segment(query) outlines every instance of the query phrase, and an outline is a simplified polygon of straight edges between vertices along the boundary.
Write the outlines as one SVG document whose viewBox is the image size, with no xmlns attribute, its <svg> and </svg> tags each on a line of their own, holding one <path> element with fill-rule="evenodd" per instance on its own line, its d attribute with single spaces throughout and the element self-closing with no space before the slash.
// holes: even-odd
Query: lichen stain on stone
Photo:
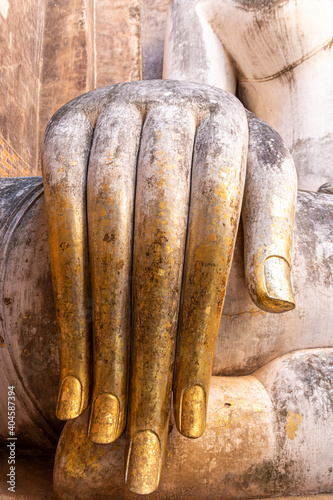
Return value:
<svg viewBox="0 0 333 500">
<path fill-rule="evenodd" d="M 303 471 L 297 467 L 297 469 L 294 461 L 286 462 L 282 464 L 277 460 L 264 460 L 261 464 L 251 466 L 246 473 L 242 476 L 240 481 L 235 480 L 235 485 L 238 481 L 239 489 L 243 491 L 256 485 L 262 488 L 264 494 L 269 496 L 282 493 L 286 495 L 288 491 L 296 489 L 301 486 L 304 481 Z"/>
<path fill-rule="evenodd" d="M 297 431 L 302 420 L 302 416 L 292 411 L 289 411 L 287 417 L 286 431 L 288 439 L 294 440 L 295 437 L 297 437 L 296 431 Z"/>
</svg>

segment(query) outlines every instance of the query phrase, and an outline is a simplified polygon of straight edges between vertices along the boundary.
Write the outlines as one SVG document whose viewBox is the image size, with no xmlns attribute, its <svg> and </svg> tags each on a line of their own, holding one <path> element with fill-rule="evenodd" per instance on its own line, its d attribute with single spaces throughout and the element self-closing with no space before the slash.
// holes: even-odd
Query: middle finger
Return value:
<svg viewBox="0 0 333 500">
<path fill-rule="evenodd" d="M 130 404 L 128 429 L 130 444 L 127 462 L 126 481 L 129 488 L 136 493 L 146 494 L 152 492 L 158 485 L 166 445 L 173 370 L 175 344 L 187 226 L 192 150 L 195 133 L 195 119 L 191 112 L 177 107 L 164 105 L 148 112 L 143 131 L 139 157 L 135 214 L 133 276 L 133 336 L 132 343 Z"/>
</svg>

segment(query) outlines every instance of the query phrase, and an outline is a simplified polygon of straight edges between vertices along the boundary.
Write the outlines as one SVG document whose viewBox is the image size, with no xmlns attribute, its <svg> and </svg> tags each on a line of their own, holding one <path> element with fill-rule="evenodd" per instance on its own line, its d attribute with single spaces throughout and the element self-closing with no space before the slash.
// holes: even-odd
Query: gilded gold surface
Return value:
<svg viewBox="0 0 333 500">
<path fill-rule="evenodd" d="M 87 406 L 89 401 L 90 385 L 89 374 L 91 357 L 90 336 L 89 285 L 87 269 L 88 263 L 86 229 L 80 213 L 84 208 L 77 201 L 75 197 L 71 198 L 61 193 L 62 183 L 57 191 L 50 193 L 46 186 L 45 191 L 46 200 L 50 199 L 49 222 L 49 240 L 52 277 L 57 317 L 58 334 L 60 351 L 60 375 L 59 394 L 57 408 L 57 417 L 62 420 L 67 420 L 69 416 L 69 406 L 71 418 L 77 417 Z M 78 385 L 72 381 L 70 392 L 67 383 L 63 383 L 67 376 L 77 380 L 81 388 L 81 395 L 78 394 Z M 75 391 L 75 404 L 71 403 L 68 396 Z"/>
<path fill-rule="evenodd" d="M 134 219 L 134 209 L 136 165 L 142 122 L 139 111 L 133 107 L 127 106 L 120 109 L 121 113 L 115 116 L 114 110 L 107 107 L 99 118 L 100 133 L 93 141 L 89 167 L 87 195 L 88 207 L 89 249 L 93 310 L 93 386 L 92 397 L 95 402 L 91 413 L 89 438 L 94 442 L 107 444 L 113 441 L 123 433 L 126 423 L 129 356 L 129 346 L 131 323 L 131 283 L 132 261 L 132 238 Z M 118 144 L 126 144 L 120 153 Z M 128 124 L 124 128 L 124 121 Z"/>
<path fill-rule="evenodd" d="M 295 307 L 292 284 L 290 262 L 295 209 L 295 200 L 297 188 L 297 179 L 294 163 L 280 136 L 269 126 L 248 112 L 250 138 L 247 171 L 247 176 L 242 217 L 244 226 L 245 244 L 245 268 L 248 285 L 252 299 L 261 309 L 267 312 L 278 313 L 289 311 Z M 272 145 L 268 153 L 266 147 L 267 141 Z M 262 179 L 265 179 L 266 186 L 262 187 Z"/>
<path fill-rule="evenodd" d="M 247 129 L 246 122 L 234 120 L 233 125 L 237 131 L 237 139 L 230 141 L 229 134 L 224 125 L 224 120 L 219 117 L 211 117 L 198 129 L 193 165 L 189 228 L 178 334 L 174 388 L 174 411 L 177 428 L 185 437 L 200 437 L 204 431 L 214 350 L 219 328 L 227 282 L 230 269 L 240 213 L 245 174 L 247 143 Z M 194 397 L 193 407 L 181 401 L 183 396 L 183 389 L 199 385 L 205 394 L 199 405 L 197 400 L 198 394 Z"/>
<path fill-rule="evenodd" d="M 287 420 L 286 427 L 285 426 L 287 436 L 290 440 L 294 440 L 297 436 L 297 432 L 302 421 L 302 416 L 292 411 L 289 411 L 287 416 Z"/>
<path fill-rule="evenodd" d="M 157 488 L 159 481 L 161 461 L 161 453 L 159 439 L 153 432 L 146 430 L 137 433 L 132 439 L 129 452 L 126 478 L 126 482 L 130 490 L 136 493 L 143 494 L 148 494 L 152 492 Z"/>
<path fill-rule="evenodd" d="M 57 407 L 57 414 L 58 418 L 65 420 L 69 419 L 74 418 L 79 414 L 81 406 L 82 390 L 81 383 L 76 377 L 68 376 L 63 379 L 59 392 Z"/>
<path fill-rule="evenodd" d="M 88 433 L 91 445 L 113 443 L 126 428 L 128 385 L 130 389 L 127 430 L 129 446 L 125 478 L 131 491 L 145 495 L 158 487 L 166 446 L 174 369 L 174 411 L 177 428 L 186 437 L 197 438 L 204 434 L 213 358 L 241 212 L 248 147 L 248 123 L 244 109 L 233 97 L 226 96 L 220 108 L 217 97 L 205 102 L 200 89 L 196 98 L 181 93 L 181 84 L 174 93 L 154 94 L 153 83 L 141 83 L 125 105 L 121 86 L 98 92 L 111 93 L 102 106 L 85 95 L 87 110 L 76 109 L 60 113 L 59 121 L 52 124 L 54 137 L 45 153 L 45 191 L 49 222 L 51 264 L 59 334 L 60 358 L 60 387 L 57 414 L 63 420 L 78 417 L 89 403 L 92 364 L 92 402 Z M 284 197 L 276 191 L 263 197 L 257 187 L 252 189 L 244 220 L 249 227 L 246 251 L 252 256 L 250 280 L 254 296 L 262 309 L 279 312 L 291 309 L 294 305 L 289 265 L 293 215 L 293 187 Z M 152 104 L 147 106 L 147 91 L 139 98 L 140 85 L 152 86 Z M 256 223 L 265 211 L 264 222 Z M 91 364 L 91 343 L 93 347 L 93 360 Z"/>
<path fill-rule="evenodd" d="M 132 459 L 127 464 L 132 491 L 141 492 L 141 478 L 151 477 L 151 487 L 157 487 L 162 461 L 165 451 L 168 427 L 175 347 L 187 224 L 192 146 L 195 132 L 194 116 L 176 108 L 163 107 L 152 111 L 147 115 L 143 131 L 138 167 L 134 236 L 133 271 L 133 333 L 131 345 L 131 376 L 128 433 L 130 439 L 142 431 L 153 432 L 158 438 L 160 444 L 153 447 L 144 440 L 140 446 L 141 458 L 135 454 L 135 467 L 129 472 Z M 153 459 L 154 453 L 159 455 Z"/>
<path fill-rule="evenodd" d="M 180 421 L 181 419 L 181 430 L 182 434 L 190 438 L 197 438 L 201 436 L 205 430 L 206 418 L 206 398 L 205 393 L 202 387 L 194 385 L 185 389 L 182 396 Z"/>
<path fill-rule="evenodd" d="M 108 394 L 101 394 L 93 401 L 88 432 L 89 438 L 92 442 L 100 444 L 107 444 L 112 442 L 116 439 L 119 422 L 119 404 L 118 400 L 115 396 Z"/>
<path fill-rule="evenodd" d="M 276 306 L 279 311 L 293 309 L 295 306 L 290 267 L 287 261 L 279 257 L 271 256 L 265 262 L 265 283 L 268 295 L 276 302 Z"/>
</svg>

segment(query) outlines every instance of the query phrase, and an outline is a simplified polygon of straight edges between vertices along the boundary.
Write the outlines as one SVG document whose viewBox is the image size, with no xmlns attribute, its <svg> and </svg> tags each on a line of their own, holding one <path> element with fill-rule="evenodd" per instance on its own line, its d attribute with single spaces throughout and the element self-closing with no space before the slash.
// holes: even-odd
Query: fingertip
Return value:
<svg viewBox="0 0 333 500">
<path fill-rule="evenodd" d="M 182 435 L 188 438 L 192 438 L 193 439 L 201 437 L 205 430 L 206 422 L 206 397 L 204 389 L 199 385 L 193 385 L 184 389 L 182 396 L 179 428 Z"/>
<path fill-rule="evenodd" d="M 81 406 L 82 400 L 82 385 L 80 381 L 77 377 L 73 376 L 66 376 L 62 381 L 59 393 L 56 412 L 56 415 L 59 420 L 69 420 L 75 418 L 79 416 L 82 410 Z"/>
<path fill-rule="evenodd" d="M 257 281 L 255 288 L 254 300 L 260 309 L 270 313 L 281 313 L 290 311 L 295 308 L 295 300 L 293 290 L 291 271 L 289 263 L 283 257 L 277 256 L 270 256 L 265 261 L 263 267 L 262 279 Z"/>
<path fill-rule="evenodd" d="M 118 398 L 114 395 L 105 393 L 106 394 L 101 394 L 96 397 L 93 403 L 91 411 L 88 434 L 90 441 L 97 444 L 109 444 L 116 440 L 118 436 L 118 431 L 120 410 Z"/>
<path fill-rule="evenodd" d="M 295 302 L 293 290 L 291 271 L 290 267 L 287 261 L 283 257 L 272 256 L 265 260 L 265 282 L 268 296 L 274 301 L 276 312 L 282 312 L 291 310 L 295 308 Z"/>
<path fill-rule="evenodd" d="M 127 463 L 126 474 L 125 481 L 130 491 L 142 495 L 151 493 L 156 490 L 159 484 L 161 464 L 161 448 L 160 441 L 156 433 L 150 430 L 142 430 L 135 434 L 131 441 Z"/>
</svg>

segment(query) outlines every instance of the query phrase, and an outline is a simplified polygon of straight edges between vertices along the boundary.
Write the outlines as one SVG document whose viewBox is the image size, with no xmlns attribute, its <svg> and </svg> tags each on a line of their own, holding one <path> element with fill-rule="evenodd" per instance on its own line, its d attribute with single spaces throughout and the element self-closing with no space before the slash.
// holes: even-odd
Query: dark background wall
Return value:
<svg viewBox="0 0 333 500">
<path fill-rule="evenodd" d="M 41 175 L 41 150 L 46 124 L 56 110 L 74 97 L 95 88 L 110 84 L 141 79 L 161 78 L 165 23 L 168 9 L 173 0 L 0 0 L 0 176 L 13 176 Z"/>
</svg>

